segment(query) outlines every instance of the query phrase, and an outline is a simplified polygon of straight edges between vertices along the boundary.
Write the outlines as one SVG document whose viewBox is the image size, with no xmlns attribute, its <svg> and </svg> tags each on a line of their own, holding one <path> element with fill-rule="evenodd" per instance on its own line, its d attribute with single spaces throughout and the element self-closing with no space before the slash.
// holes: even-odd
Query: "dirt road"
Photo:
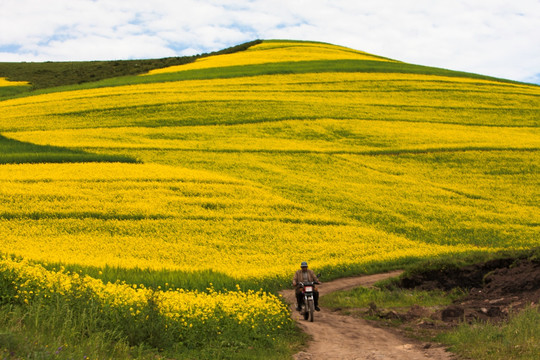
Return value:
<svg viewBox="0 0 540 360">
<path fill-rule="evenodd" d="M 313 337 L 306 350 L 295 355 L 295 360 L 359 360 L 367 359 L 372 360 L 397 359 L 401 360 L 432 359 L 443 360 L 453 358 L 444 349 L 437 347 L 423 348 L 424 344 L 405 339 L 394 332 L 370 325 L 367 321 L 334 313 L 323 307 L 321 312 L 317 312 L 313 323 L 305 321 L 301 318 L 298 312 L 292 309 L 292 317 L 306 333 Z M 400 275 L 400 270 L 388 273 L 340 279 L 319 285 L 320 294 L 324 295 L 339 290 L 346 290 L 361 286 L 370 286 L 381 280 Z M 281 293 L 292 305 L 295 301 L 294 290 L 285 290 Z"/>
</svg>

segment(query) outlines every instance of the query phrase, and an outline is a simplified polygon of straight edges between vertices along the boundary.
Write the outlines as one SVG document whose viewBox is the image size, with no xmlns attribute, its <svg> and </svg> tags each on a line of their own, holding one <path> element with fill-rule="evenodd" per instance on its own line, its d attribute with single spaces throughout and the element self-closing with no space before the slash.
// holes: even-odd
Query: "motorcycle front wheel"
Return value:
<svg viewBox="0 0 540 360">
<path fill-rule="evenodd" d="M 315 310 L 314 307 L 314 303 L 313 301 L 309 301 L 309 308 L 307 313 L 309 314 L 309 321 L 312 322 L 313 322 L 314 318 L 314 314 Z"/>
<path fill-rule="evenodd" d="M 303 311 L 302 313 L 304 320 L 308 320 L 309 316 L 309 309 L 305 304 L 303 307 Z"/>
</svg>

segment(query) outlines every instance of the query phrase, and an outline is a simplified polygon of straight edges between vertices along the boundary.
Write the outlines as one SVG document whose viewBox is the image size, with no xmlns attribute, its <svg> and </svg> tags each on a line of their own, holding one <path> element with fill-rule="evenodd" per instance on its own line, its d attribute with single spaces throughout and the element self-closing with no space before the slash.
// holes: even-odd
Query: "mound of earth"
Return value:
<svg viewBox="0 0 540 360">
<path fill-rule="evenodd" d="M 457 288 L 465 290 L 468 294 L 451 305 L 430 315 L 433 320 L 441 320 L 445 322 L 455 322 L 463 320 L 488 319 L 495 321 L 505 319 L 510 312 L 517 311 L 530 304 L 538 304 L 540 297 L 540 260 L 505 258 L 460 268 L 455 267 L 419 272 L 401 279 L 398 286 L 402 288 L 411 289 L 432 290 L 439 289 L 447 291 Z M 425 317 L 427 312 L 416 306 L 402 317 L 409 319 L 421 317 Z"/>
</svg>

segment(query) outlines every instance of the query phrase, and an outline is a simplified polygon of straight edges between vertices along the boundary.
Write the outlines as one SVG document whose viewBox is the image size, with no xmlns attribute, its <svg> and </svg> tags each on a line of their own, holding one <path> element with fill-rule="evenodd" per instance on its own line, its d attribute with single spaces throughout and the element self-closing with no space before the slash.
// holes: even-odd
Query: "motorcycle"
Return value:
<svg viewBox="0 0 540 360">
<path fill-rule="evenodd" d="M 315 285 L 320 283 L 316 282 L 301 282 L 297 285 L 299 285 L 301 289 L 303 297 L 303 303 L 299 304 L 301 308 L 300 313 L 303 316 L 304 320 L 308 320 L 313 323 L 314 317 L 315 308 L 314 301 L 314 293 L 316 289 Z"/>
</svg>

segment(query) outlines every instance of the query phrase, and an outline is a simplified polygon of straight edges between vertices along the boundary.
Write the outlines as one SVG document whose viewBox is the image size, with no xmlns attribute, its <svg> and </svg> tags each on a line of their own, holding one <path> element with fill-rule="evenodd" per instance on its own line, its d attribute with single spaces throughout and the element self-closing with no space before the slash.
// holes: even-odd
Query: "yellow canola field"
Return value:
<svg viewBox="0 0 540 360">
<path fill-rule="evenodd" d="M 87 128 L 136 125 L 141 124 L 155 126 L 177 124 L 182 126 L 186 122 L 249 122 L 306 118 L 336 117 L 353 119 L 422 121 L 486 124 L 495 123 L 521 125 L 539 124 L 537 114 L 540 107 L 540 91 L 539 87 L 508 84 L 479 80 L 405 74 L 325 73 L 250 77 L 230 79 L 200 80 L 145 84 L 54 93 L 3 101 L 0 105 L 0 131 L 65 128 Z M 502 103 L 506 111 L 499 111 Z"/>
<path fill-rule="evenodd" d="M 148 320 L 149 302 L 154 303 L 159 314 L 172 322 L 180 336 L 194 327 L 206 327 L 206 332 L 212 332 L 217 336 L 220 332 L 220 326 L 231 326 L 227 323 L 232 321 L 234 325 L 247 328 L 251 332 L 262 332 L 269 336 L 290 320 L 286 306 L 275 296 L 262 291 L 242 291 L 238 288 L 230 292 L 217 292 L 210 288 L 209 292 L 187 291 L 171 288 L 167 290 L 155 290 L 133 284 L 129 285 L 122 282 L 104 284 L 101 280 L 95 279 L 89 276 L 66 272 L 62 268 L 58 271 L 49 271 L 42 266 L 25 261 L 17 261 L 7 258 L 0 258 L 0 274 L 7 277 L 16 291 L 15 300 L 26 304 L 38 298 L 43 303 L 56 296 L 67 296 L 69 301 L 75 302 L 82 296 L 86 297 L 82 301 L 99 301 L 102 307 L 118 314 L 115 320 L 118 321 L 118 316 L 126 316 L 136 323 Z M 167 324 L 161 331 L 169 330 Z"/>
<path fill-rule="evenodd" d="M 7 78 L 0 77 L 0 87 L 19 86 L 25 86 L 30 85 L 28 82 L 24 81 L 11 81 L 7 80 Z"/>
<path fill-rule="evenodd" d="M 240 279 L 286 277 L 307 256 L 313 259 L 312 267 L 331 267 L 345 271 L 350 264 L 357 268 L 375 262 L 394 261 L 409 257 L 426 257 L 470 251 L 472 246 L 455 241 L 451 245 L 423 244 L 352 222 L 345 214 L 308 203 L 300 204 L 276 195 L 273 190 L 245 181 L 236 181 L 206 172 L 190 171 L 167 166 L 139 164 L 97 164 L 33 164 L 0 166 L 0 196 L 2 203 L 0 210 L 1 247 L 7 252 L 35 260 L 97 266 L 110 266 L 191 271 L 212 270 Z M 377 179 L 365 179 L 367 185 L 351 201 L 369 204 L 377 201 Z M 475 245 L 476 250 L 497 250 L 496 244 Z M 402 206 L 388 193 L 388 201 L 396 201 L 396 209 Z M 448 190 L 438 190 L 434 195 L 442 196 Z M 460 215 L 460 208 L 454 207 L 452 211 Z M 415 183 L 410 179 L 405 188 Z M 410 226 L 423 226 L 412 222 Z"/>
<path fill-rule="evenodd" d="M 142 179 L 148 180 L 155 179 L 176 180 L 180 182 L 186 182 L 195 181 L 202 182 L 239 183 L 240 181 L 229 176 L 208 171 L 174 167 L 155 164 L 138 165 L 117 163 L 113 164 L 101 163 L 76 163 L 67 165 L 51 164 L 13 165 L 2 165 L 0 173 L 0 181 L 46 181 L 85 180 L 90 181 L 94 180 L 105 181 L 131 180 L 136 181 Z"/>
<path fill-rule="evenodd" d="M 309 260 L 314 269 L 332 269 L 332 272 L 365 271 L 373 264 L 396 262 L 408 258 L 428 258 L 448 254 L 466 253 L 472 251 L 498 251 L 500 247 L 472 247 L 466 244 L 456 245 L 419 244 L 404 238 L 361 226 L 335 225 L 321 226 L 290 222 L 213 219 L 205 220 L 106 220 L 87 218 L 75 219 L 1 220 L 0 225 L 11 233 L 2 240 L 2 247 L 11 253 L 33 260 L 96 267 L 118 267 L 126 269 L 178 270 L 195 273 L 208 270 L 229 276 L 239 281 L 256 279 L 263 281 L 276 277 L 288 279 L 301 261 Z"/>
<path fill-rule="evenodd" d="M 232 66 L 250 65 L 272 63 L 299 61 L 334 60 L 361 60 L 384 61 L 394 61 L 352 49 L 328 44 L 318 43 L 269 41 L 251 47 L 245 51 L 235 53 L 202 58 L 198 59 L 193 63 L 183 65 L 179 65 L 150 71 L 147 75 L 151 75 L 176 72 L 188 70 L 203 69 Z"/>
<path fill-rule="evenodd" d="M 341 266 L 480 249 L 496 249 L 518 236 L 517 247 L 533 242 L 534 205 L 517 203 L 499 188 L 522 184 L 525 194 L 533 194 L 528 174 L 535 169 L 525 159 L 533 159 L 540 144 L 537 127 L 540 108 L 540 87 L 483 80 L 441 76 L 388 73 L 323 73 L 279 75 L 156 83 L 51 93 L 0 102 L 0 132 L 9 139 L 41 145 L 52 145 L 93 152 L 132 155 L 146 164 L 40 164 L 0 165 L 0 243 L 7 252 L 35 259 L 93 265 L 194 270 L 214 269 L 238 278 L 284 276 L 305 258 L 302 243 L 314 249 L 314 266 Z M 364 57 L 364 53 L 317 44 L 264 43 L 245 52 L 203 59 L 214 66 L 237 63 L 243 55 L 247 61 L 288 59 L 285 53 L 303 53 L 306 59 Z M 469 184 L 454 184 L 460 180 L 438 152 L 476 150 L 487 152 L 509 150 L 532 151 L 518 153 L 517 169 L 500 169 L 505 178 L 490 174 L 491 168 L 468 178 Z M 433 151 L 435 155 L 419 159 L 418 172 L 427 171 L 425 178 L 414 175 L 406 155 L 389 164 L 363 155 L 385 153 Z M 478 151 L 468 162 L 478 166 L 495 161 Z M 435 181 L 428 177 L 440 172 L 448 176 Z M 408 235 L 424 240 L 421 246 Z"/>
<path fill-rule="evenodd" d="M 44 145 L 51 145 L 82 149 L 90 151 L 113 149 L 137 150 L 160 149 L 170 151 L 184 150 L 201 151 L 277 152 L 352 153 L 363 153 L 399 150 L 403 151 L 412 150 L 480 148 L 491 149 L 516 148 L 540 148 L 540 137 L 537 130 L 532 127 L 505 128 L 482 126 L 467 126 L 451 124 L 417 123 L 394 121 L 318 119 L 319 120 L 287 120 L 276 122 L 223 126 L 131 127 L 4 132 L 4 136 L 21 141 Z M 338 135 L 347 133 L 347 137 Z"/>
<path fill-rule="evenodd" d="M 145 164 L 109 164 L 92 163 L 88 164 L 65 164 L 5 165 L 0 168 L 0 190 L 3 200 L 0 204 L 0 213 L 5 218 L 32 218 L 45 219 L 82 218 L 159 219 L 175 218 L 192 219 L 211 219 L 215 217 L 226 219 L 246 219 L 263 220 L 292 219 L 308 221 L 330 221 L 330 217 L 312 216 L 300 205 L 273 194 L 260 186 L 246 182 L 200 170 L 192 170 L 169 166 Z"/>
</svg>

